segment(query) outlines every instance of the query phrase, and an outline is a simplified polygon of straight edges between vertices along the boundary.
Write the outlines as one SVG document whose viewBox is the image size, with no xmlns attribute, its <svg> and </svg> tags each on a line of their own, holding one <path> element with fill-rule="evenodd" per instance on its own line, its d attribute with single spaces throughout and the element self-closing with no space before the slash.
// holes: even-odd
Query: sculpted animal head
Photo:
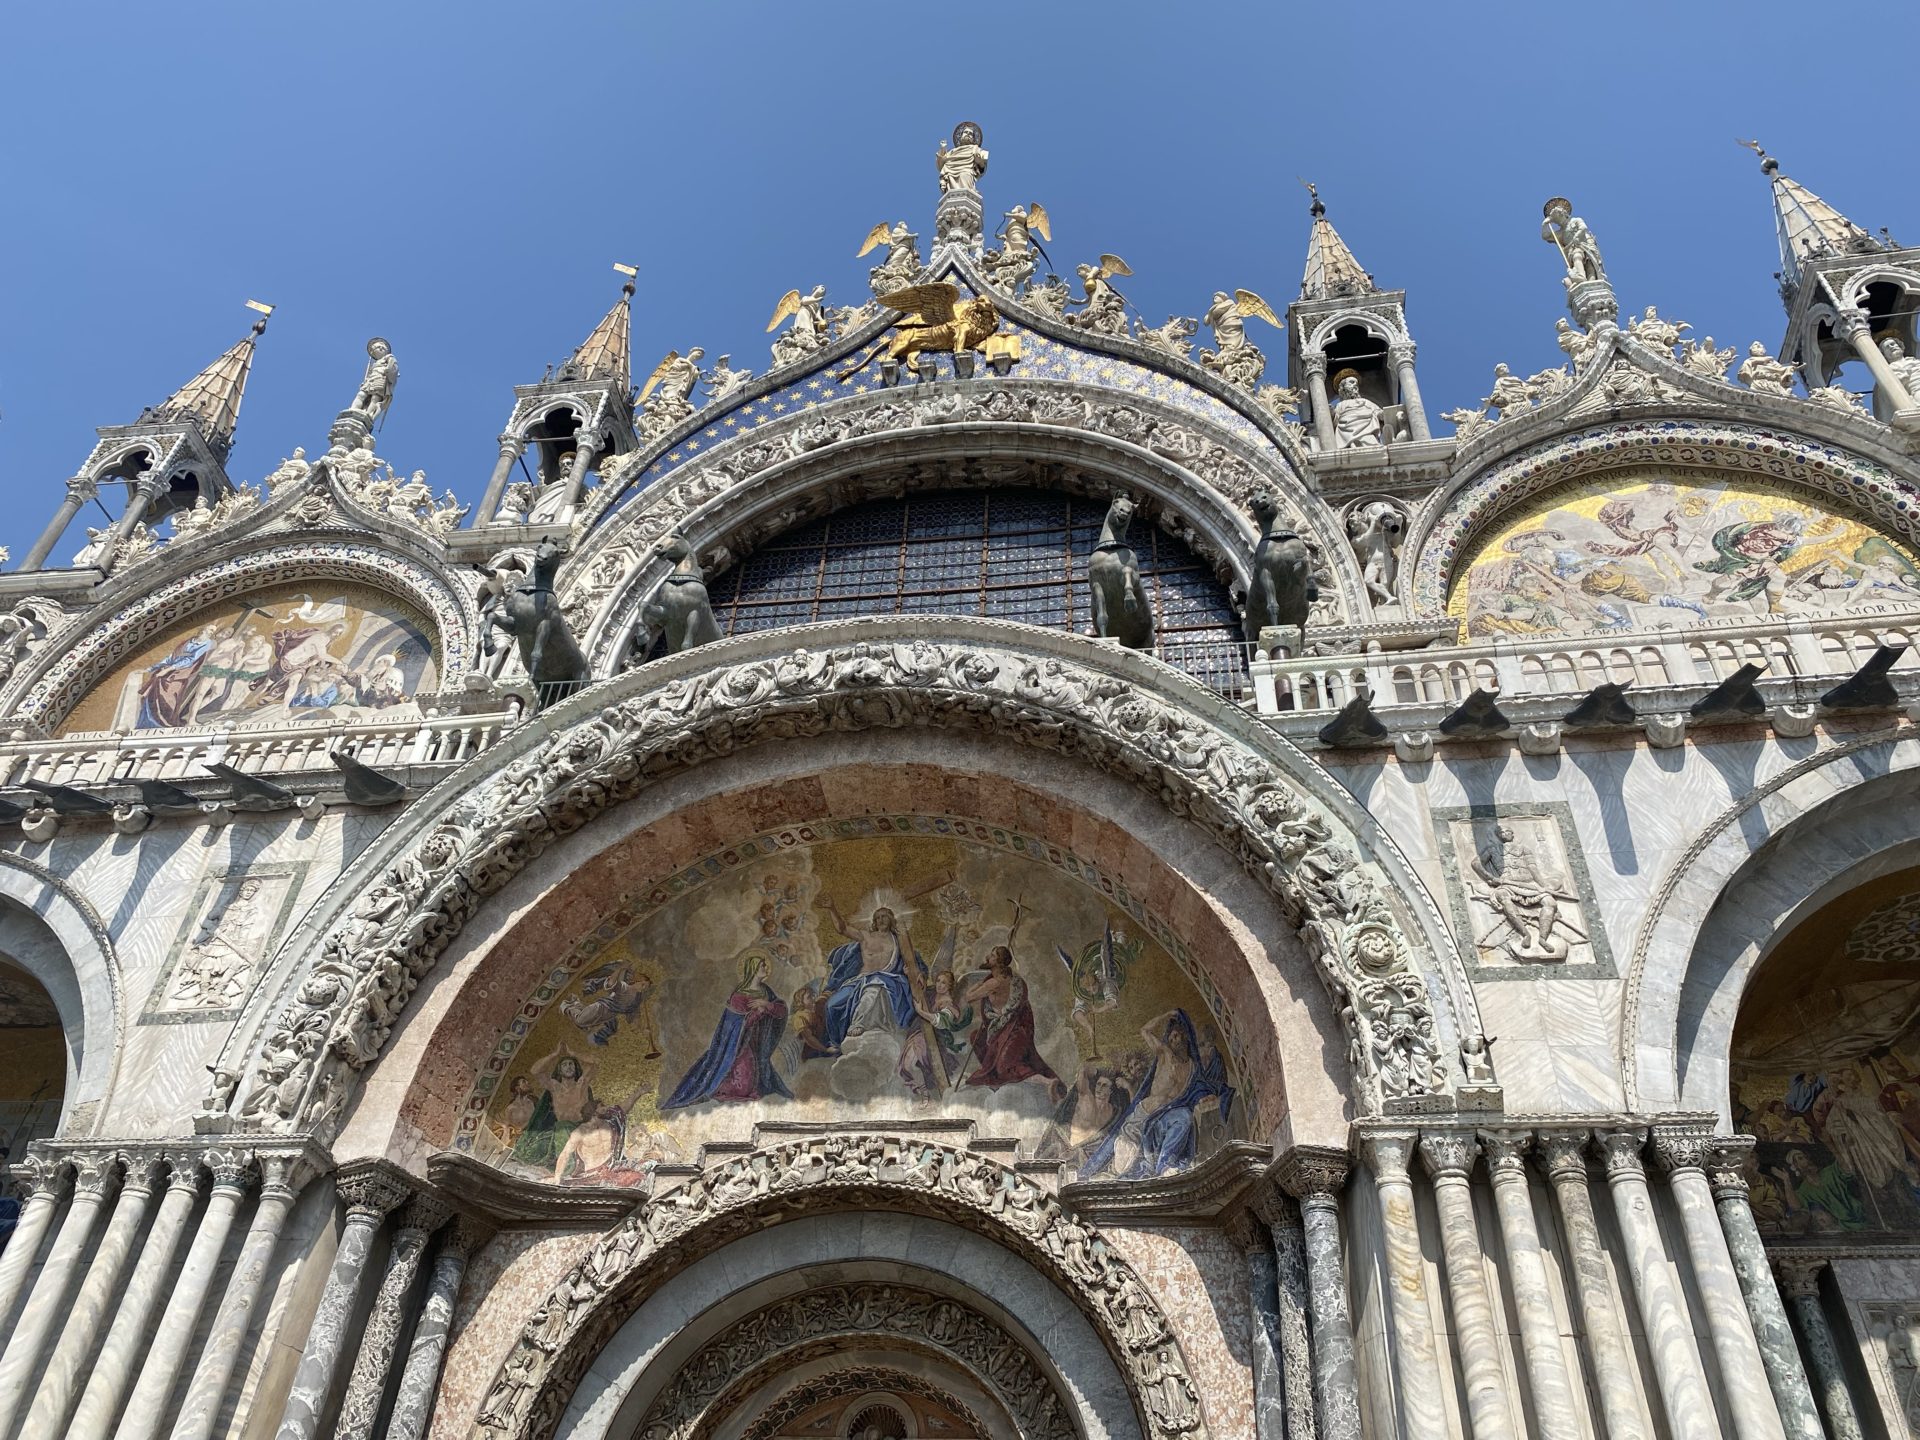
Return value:
<svg viewBox="0 0 1920 1440">
<path fill-rule="evenodd" d="M 1108 511 L 1107 520 L 1116 537 L 1124 533 L 1130 523 L 1134 513 L 1134 502 L 1123 495 L 1113 500 Z"/>
<path fill-rule="evenodd" d="M 691 553 L 691 547 L 684 537 L 678 534 L 669 534 L 658 542 L 655 547 L 655 552 L 667 559 L 676 563 L 688 557 Z"/>
</svg>

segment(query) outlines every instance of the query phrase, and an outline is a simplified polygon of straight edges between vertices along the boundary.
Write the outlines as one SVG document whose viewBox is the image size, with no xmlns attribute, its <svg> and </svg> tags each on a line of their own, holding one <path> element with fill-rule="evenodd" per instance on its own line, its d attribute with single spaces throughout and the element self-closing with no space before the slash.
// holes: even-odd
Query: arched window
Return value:
<svg viewBox="0 0 1920 1440">
<path fill-rule="evenodd" d="M 10 1197 L 9 1179 L 12 1166 L 25 1158 L 30 1142 L 55 1135 L 65 1093 L 67 1050 L 65 1035 L 52 996 L 31 974 L 0 955 L 0 1055 L 7 1057 L 0 1069 L 0 1248 L 4 1247 L 17 1215 L 17 1202 Z"/>
</svg>

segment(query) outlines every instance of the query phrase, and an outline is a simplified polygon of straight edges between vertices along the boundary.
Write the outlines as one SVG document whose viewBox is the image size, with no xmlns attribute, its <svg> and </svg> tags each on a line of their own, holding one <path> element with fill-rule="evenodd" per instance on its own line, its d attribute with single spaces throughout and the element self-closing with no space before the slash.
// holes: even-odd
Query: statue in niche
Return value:
<svg viewBox="0 0 1920 1440">
<path fill-rule="evenodd" d="M 381 337 L 375 337 L 367 343 L 368 364 L 359 388 L 350 407 L 371 424 L 389 409 L 397 386 L 398 364 L 387 341 Z"/>
<path fill-rule="evenodd" d="M 1376 604 L 1394 603 L 1399 547 L 1406 531 L 1407 517 L 1403 508 L 1393 501 L 1381 499 L 1358 506 L 1348 515 L 1347 527 L 1350 540 L 1362 567 L 1362 580 Z"/>
<path fill-rule="evenodd" d="M 1530 963 L 1558 963 L 1566 960 L 1575 942 L 1586 938 L 1576 922 L 1578 895 L 1571 889 L 1571 881 L 1539 847 L 1520 839 L 1512 825 L 1495 824 L 1491 840 L 1477 848 L 1470 862 L 1472 893 L 1501 917 L 1505 927 L 1498 925 L 1479 941 L 1483 947 L 1500 948 L 1515 960 Z"/>
<path fill-rule="evenodd" d="M 543 540 L 535 554 L 533 569 L 524 582 L 502 596 L 488 612 L 483 649 L 489 656 L 496 649 L 496 631 L 505 631 L 517 645 L 527 677 L 535 685 L 536 709 L 557 701 L 587 683 L 592 674 L 589 665 L 569 630 L 553 586 L 562 552 L 551 538 Z"/>
<path fill-rule="evenodd" d="M 1570 201 L 1563 197 L 1552 197 L 1543 206 L 1542 240 L 1557 245 L 1568 273 L 1565 282 L 1570 289 L 1574 284 L 1605 279 L 1604 267 L 1595 236 L 1584 220 L 1572 214 Z"/>
<path fill-rule="evenodd" d="M 1264 628 L 1283 627 L 1304 630 L 1313 603 L 1320 595 L 1312 577 L 1312 562 L 1307 546 L 1272 493 L 1263 491 L 1252 497 L 1251 508 L 1263 531 L 1255 549 L 1244 619 L 1244 633 L 1248 643 L 1257 643 Z"/>
<path fill-rule="evenodd" d="M 971 192 L 977 191 L 979 181 L 988 168 L 989 156 L 982 143 L 983 133 L 978 125 L 971 122 L 961 122 L 952 133 L 951 143 L 941 142 L 935 155 L 941 195 L 956 191 Z"/>
<path fill-rule="evenodd" d="M 1154 627 L 1150 600 L 1141 577 L 1137 555 L 1125 539 L 1134 509 L 1133 502 L 1124 496 L 1113 499 L 1088 565 L 1095 636 L 1112 639 L 1132 649 L 1150 650 L 1154 643 Z"/>
<path fill-rule="evenodd" d="M 642 622 L 663 636 L 669 655 L 723 638 L 715 620 L 703 574 L 686 539 L 674 534 L 657 544 L 655 552 L 672 561 L 675 566 L 642 608 Z"/>
<path fill-rule="evenodd" d="M 1360 393 L 1360 381 L 1354 373 L 1348 372 L 1340 378 L 1337 387 L 1338 398 L 1333 406 L 1336 449 L 1378 447 L 1385 444 L 1385 416 L 1383 408 Z"/>
</svg>

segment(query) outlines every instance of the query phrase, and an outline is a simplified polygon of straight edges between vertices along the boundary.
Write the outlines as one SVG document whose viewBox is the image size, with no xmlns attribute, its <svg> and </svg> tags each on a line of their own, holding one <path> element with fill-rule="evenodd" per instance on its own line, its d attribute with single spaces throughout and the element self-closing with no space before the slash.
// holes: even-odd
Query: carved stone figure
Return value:
<svg viewBox="0 0 1920 1440">
<path fill-rule="evenodd" d="M 387 341 L 380 337 L 375 337 L 367 343 L 368 364 L 350 409 L 359 412 L 370 425 L 389 409 L 397 386 L 398 364 Z"/>
<path fill-rule="evenodd" d="M 1111 276 L 1128 276 L 1133 273 L 1123 260 L 1111 254 L 1103 254 L 1098 264 L 1082 264 L 1075 268 L 1083 289 L 1082 299 L 1066 302 L 1080 307 L 1077 312 L 1063 317 L 1068 323 L 1095 333 L 1124 336 L 1129 330 L 1124 297 L 1109 283 Z"/>
<path fill-rule="evenodd" d="M 1494 386 L 1483 407 L 1500 410 L 1503 421 L 1533 407 L 1534 401 L 1526 381 L 1512 375 L 1507 364 L 1496 364 Z"/>
<path fill-rule="evenodd" d="M 881 244 L 888 245 L 888 252 L 882 263 L 870 270 L 870 286 L 874 295 L 879 297 L 910 285 L 922 266 L 916 236 L 902 219 L 889 228 L 885 222 L 878 223 L 869 233 L 858 255 L 862 258 Z"/>
<path fill-rule="evenodd" d="M 1574 382 L 1573 376 L 1562 366 L 1538 372 L 1528 377 L 1525 382 L 1529 393 L 1539 404 L 1544 404 L 1571 389 Z"/>
<path fill-rule="evenodd" d="M 0 614 L 0 683 L 11 677 L 21 661 L 46 635 L 46 628 L 33 614 L 23 609 Z"/>
<path fill-rule="evenodd" d="M 1846 413 L 1865 414 L 1867 410 L 1860 397 L 1842 386 L 1829 385 L 1809 389 L 1806 398 L 1814 403 L 1830 409 Z"/>
<path fill-rule="evenodd" d="M 826 290 L 824 285 L 817 285 L 804 297 L 797 289 L 790 290 L 779 301 L 766 329 L 770 334 L 785 321 L 792 320 L 789 329 L 774 340 L 772 347 L 772 364 L 776 369 L 790 364 L 822 348 L 828 343 L 831 334 L 826 309 Z"/>
<path fill-rule="evenodd" d="M 953 130 L 951 143 L 942 141 L 935 155 L 940 193 L 944 195 L 953 191 L 977 192 L 979 181 L 988 167 L 989 154 L 982 144 L 983 136 L 979 127 L 971 122 L 963 122 Z"/>
<path fill-rule="evenodd" d="M 106 559 L 112 537 L 110 529 L 87 526 L 87 543 L 75 555 L 71 563 L 74 569 L 97 567 Z"/>
<path fill-rule="evenodd" d="M 1123 496 L 1112 500 L 1101 533 L 1088 564 L 1095 636 L 1114 639 L 1131 649 L 1151 649 L 1155 640 L 1151 603 L 1140 573 L 1137 556 L 1125 538 L 1134 510 L 1132 501 Z"/>
<path fill-rule="evenodd" d="M 1893 374 L 1907 392 L 1908 398 L 1916 404 L 1920 404 L 1920 359 L 1908 355 L 1898 338 L 1888 337 L 1880 341 L 1879 348 Z"/>
<path fill-rule="evenodd" d="M 1570 201 L 1563 197 L 1548 199 L 1543 209 L 1542 238 L 1559 249 L 1568 272 L 1566 282 L 1569 286 L 1585 281 L 1604 280 L 1605 272 L 1596 238 L 1584 220 L 1572 214 Z"/>
<path fill-rule="evenodd" d="M 1655 305 L 1648 305 L 1642 315 L 1629 321 L 1628 331 L 1638 341 L 1663 354 L 1669 354 L 1680 341 L 1681 333 L 1692 328 L 1685 322 L 1674 322 L 1659 316 Z"/>
<path fill-rule="evenodd" d="M 754 377 L 751 369 L 731 367 L 729 355 L 723 354 L 718 358 L 713 367 L 702 376 L 702 382 L 706 389 L 710 402 L 717 404 L 728 399 L 751 382 Z"/>
<path fill-rule="evenodd" d="M 643 385 L 639 398 L 641 405 L 640 429 L 644 439 L 653 440 L 693 414 L 692 394 L 701 376 L 700 363 L 704 356 L 703 348 L 695 346 L 684 355 L 670 350 Z"/>
<path fill-rule="evenodd" d="M 1477 409 L 1458 408 L 1450 411 L 1443 412 L 1441 418 L 1455 425 L 1457 439 L 1464 444 L 1486 430 L 1491 423 L 1483 406 Z"/>
<path fill-rule="evenodd" d="M 1264 371 L 1265 359 L 1261 351 L 1245 337 L 1244 318 L 1258 317 L 1279 328 L 1282 323 L 1265 300 L 1250 290 L 1238 289 L 1231 295 L 1217 290 L 1201 321 L 1213 330 L 1218 350 L 1203 349 L 1200 356 L 1202 365 L 1228 382 L 1250 393 L 1255 390 Z"/>
<path fill-rule="evenodd" d="M 1361 394 L 1357 376 L 1349 374 L 1340 380 L 1337 390 L 1338 398 L 1333 407 L 1336 449 L 1383 446 L 1385 442 L 1385 420 L 1382 407 Z"/>
<path fill-rule="evenodd" d="M 1568 357 L 1573 369 L 1578 374 L 1594 355 L 1598 343 L 1595 337 L 1574 327 L 1566 317 L 1556 320 L 1556 339 L 1558 345 Z"/>
<path fill-rule="evenodd" d="M 669 654 L 722 639 L 712 608 L 702 572 L 687 541 L 677 534 L 662 541 L 655 551 L 674 562 L 674 567 L 642 609 L 643 623 L 662 634 Z"/>
<path fill-rule="evenodd" d="M 502 492 L 502 499 L 493 519 L 496 523 L 509 524 L 525 524 L 533 501 L 534 487 L 529 481 L 520 480 L 509 483 Z"/>
<path fill-rule="evenodd" d="M 984 251 L 981 260 L 994 284 L 1010 292 L 1018 293 L 1029 285 L 1036 269 L 1035 254 L 1045 258 L 1045 251 L 1033 237 L 1036 232 L 1043 240 L 1051 240 L 1050 219 L 1044 207 L 1036 202 L 1030 208 L 1017 205 L 1005 215 L 999 234 L 1003 247 Z"/>
<path fill-rule="evenodd" d="M 1405 535 L 1407 519 L 1405 510 L 1393 500 L 1380 499 L 1358 506 L 1348 514 L 1347 530 L 1356 555 L 1361 564 L 1363 581 L 1376 604 L 1392 603 L 1396 598 L 1395 588 L 1400 544 Z"/>
<path fill-rule="evenodd" d="M 1585 938 L 1575 926 L 1575 914 L 1579 896 L 1571 888 L 1571 881 L 1546 857 L 1517 835 L 1512 825 L 1495 825 L 1491 843 L 1478 848 L 1470 862 L 1472 892 L 1504 920 L 1506 925 L 1481 940 L 1482 945 L 1496 939 L 1513 960 L 1555 963 L 1566 960 L 1574 941 Z"/>
<path fill-rule="evenodd" d="M 281 462 L 279 466 L 266 477 L 266 483 L 269 493 L 276 494 L 284 487 L 295 485 L 304 480 L 310 472 L 311 466 L 305 457 L 304 448 L 296 446 L 291 456 Z"/>
<path fill-rule="evenodd" d="M 1263 532 L 1253 554 L 1243 625 L 1245 639 L 1256 644 L 1263 628 L 1286 627 L 1304 631 L 1312 604 L 1320 595 L 1312 576 L 1311 557 L 1306 543 L 1290 523 L 1276 496 L 1263 490 L 1252 497 L 1251 509 Z"/>
<path fill-rule="evenodd" d="M 533 567 L 529 576 L 488 611 L 483 650 L 490 655 L 496 647 L 495 631 L 503 631 L 517 643 L 523 666 L 536 691 L 536 706 L 542 706 L 569 694 L 592 678 L 588 663 L 568 629 L 554 587 L 554 578 L 563 554 L 552 538 L 544 539 L 535 554 Z"/>
<path fill-rule="evenodd" d="M 1708 380 L 1727 383 L 1726 371 L 1737 357 L 1733 347 L 1717 348 L 1712 336 L 1707 336 L 1700 342 L 1688 341 L 1683 345 L 1681 358 L 1683 366 L 1692 374 Z"/>
<path fill-rule="evenodd" d="M 155 552 L 159 545 L 159 538 L 153 529 L 142 521 L 136 524 L 113 550 L 113 562 L 116 569 L 123 569 L 146 558 Z"/>
<path fill-rule="evenodd" d="M 1796 368 L 1776 360 L 1761 341 L 1751 342 L 1747 358 L 1743 360 L 1736 374 L 1738 380 L 1756 393 L 1786 396 L 1793 395 Z"/>
<path fill-rule="evenodd" d="M 1149 348 L 1177 359 L 1188 359 L 1191 348 L 1190 340 L 1197 332 L 1199 322 L 1191 318 L 1170 315 L 1162 326 L 1149 328 L 1142 325 L 1136 329 L 1134 338 Z"/>
</svg>

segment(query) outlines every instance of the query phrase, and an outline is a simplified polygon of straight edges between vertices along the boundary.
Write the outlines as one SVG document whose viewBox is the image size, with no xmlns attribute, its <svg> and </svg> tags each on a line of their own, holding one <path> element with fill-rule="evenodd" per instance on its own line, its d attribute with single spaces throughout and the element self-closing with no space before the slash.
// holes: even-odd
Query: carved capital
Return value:
<svg viewBox="0 0 1920 1440">
<path fill-rule="evenodd" d="M 452 1215 L 452 1207 L 438 1198 L 423 1194 L 417 1194 L 401 1209 L 396 1222 L 399 1229 L 417 1231 L 424 1235 L 428 1235 L 440 1228 Z"/>
<path fill-rule="evenodd" d="M 413 1192 L 386 1169 L 370 1169 L 342 1172 L 336 1179 L 336 1192 L 345 1206 L 349 1219 L 357 1217 L 377 1225 L 388 1214 L 409 1200 Z"/>
<path fill-rule="evenodd" d="M 133 489 L 136 495 L 150 503 L 166 492 L 166 480 L 157 469 L 149 469 L 141 474 L 134 482 Z"/>
<path fill-rule="evenodd" d="M 1631 1175 L 1644 1177 L 1644 1164 L 1642 1154 L 1647 1138 L 1646 1130 L 1638 1128 L 1621 1128 L 1596 1132 L 1596 1142 L 1609 1178 Z"/>
<path fill-rule="evenodd" d="M 55 1198 L 64 1190 L 69 1172 L 66 1161 L 31 1154 L 11 1167 L 12 1180 L 25 1200 L 42 1197 Z"/>
<path fill-rule="evenodd" d="M 1871 333 L 1871 318 L 1864 310 L 1857 307 L 1846 307 L 1837 312 L 1834 324 L 1835 333 L 1851 344 Z"/>
<path fill-rule="evenodd" d="M 202 1187 L 207 1175 L 205 1153 L 197 1150 L 166 1151 L 164 1159 L 170 1168 L 168 1183 L 169 1190 L 181 1190 L 197 1195 Z"/>
<path fill-rule="evenodd" d="M 244 1191 L 251 1184 L 255 1171 L 254 1154 L 249 1150 L 227 1149 L 208 1149 L 202 1153 L 201 1162 L 212 1175 L 214 1188 Z"/>
<path fill-rule="evenodd" d="M 1276 1186 L 1264 1184 L 1249 1205 L 1249 1211 L 1253 1217 L 1270 1230 L 1298 1230 L 1302 1224 L 1299 1202 Z"/>
<path fill-rule="evenodd" d="M 98 485 L 92 478 L 85 476 L 75 476 L 66 481 L 66 496 L 68 501 L 77 506 L 91 502 L 98 495 Z"/>
<path fill-rule="evenodd" d="M 144 1151 L 124 1153 L 120 1157 L 124 1166 L 122 1193 L 149 1194 L 158 1187 L 171 1162 L 164 1152 Z"/>
<path fill-rule="evenodd" d="M 1535 1144 L 1535 1156 L 1550 1179 L 1561 1181 L 1572 1179 L 1585 1183 L 1589 1170 L 1589 1148 L 1592 1142 L 1592 1131 L 1583 1128 L 1572 1130 L 1548 1130 L 1540 1133 Z"/>
<path fill-rule="evenodd" d="M 1301 364 L 1308 377 L 1324 379 L 1328 371 L 1328 359 L 1323 350 L 1304 350 L 1301 356 Z"/>
<path fill-rule="evenodd" d="M 1652 1133 L 1652 1151 L 1659 1166 L 1670 1175 L 1691 1171 L 1704 1174 L 1713 1137 L 1711 1127 L 1704 1125 L 1688 1125 L 1668 1126 L 1655 1126 Z"/>
<path fill-rule="evenodd" d="M 1775 1264 L 1783 1292 L 1790 1298 L 1818 1298 L 1820 1274 L 1827 1268 L 1828 1260 L 1818 1257 L 1783 1257 L 1776 1259 Z"/>
<path fill-rule="evenodd" d="M 507 431 L 498 437 L 500 455 L 509 459 L 516 459 L 525 453 L 528 442 L 522 437 Z"/>
<path fill-rule="evenodd" d="M 1527 1153 L 1534 1143 L 1532 1132 L 1525 1130 L 1503 1130 L 1480 1131 L 1480 1142 L 1487 1161 L 1489 1171 L 1496 1179 L 1511 1175 L 1518 1175 L 1524 1179 Z"/>
<path fill-rule="evenodd" d="M 1430 1175 L 1436 1180 L 1467 1180 L 1478 1153 L 1477 1141 L 1471 1133 L 1443 1130 L 1423 1132 L 1420 1141 L 1421 1158 Z"/>
<path fill-rule="evenodd" d="M 312 1176 L 312 1168 L 304 1154 L 269 1154 L 256 1156 L 261 1175 L 261 1198 L 292 1201 Z"/>
<path fill-rule="evenodd" d="M 1709 1145 L 1707 1173 L 1716 1200 L 1728 1198 L 1746 1199 L 1749 1193 L 1749 1183 L 1746 1177 L 1746 1165 L 1757 1143 L 1756 1137 L 1748 1135 L 1715 1138 Z"/>
<path fill-rule="evenodd" d="M 122 1157 L 116 1153 L 83 1152 L 74 1156 L 74 1192 L 76 1196 L 84 1195 L 100 1198 L 108 1194 L 116 1184 L 120 1174 Z"/>
<path fill-rule="evenodd" d="M 1412 340 L 1390 341 L 1387 351 L 1390 363 L 1397 367 L 1414 364 L 1417 348 Z"/>
<path fill-rule="evenodd" d="M 1412 1130 L 1370 1130 L 1360 1138 L 1357 1149 L 1362 1161 L 1379 1181 L 1407 1183 L 1410 1179 L 1409 1168 L 1419 1140 L 1419 1132 Z"/>
<path fill-rule="evenodd" d="M 491 1223 L 479 1217 L 462 1214 L 441 1234 L 442 1253 L 457 1254 L 463 1262 L 480 1249 L 492 1238 L 495 1228 Z"/>
<path fill-rule="evenodd" d="M 1282 1157 L 1277 1168 L 1277 1179 L 1282 1189 L 1304 1207 L 1316 1205 L 1337 1206 L 1352 1166 L 1352 1156 L 1344 1150 L 1313 1146 L 1296 1146 Z"/>
</svg>

